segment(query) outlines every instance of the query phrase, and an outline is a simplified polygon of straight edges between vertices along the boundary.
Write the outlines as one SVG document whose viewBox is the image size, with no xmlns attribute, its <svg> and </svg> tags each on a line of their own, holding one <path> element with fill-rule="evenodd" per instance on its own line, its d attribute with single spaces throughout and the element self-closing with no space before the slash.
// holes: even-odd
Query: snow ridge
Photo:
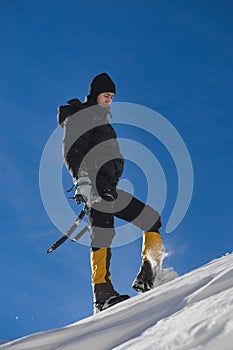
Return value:
<svg viewBox="0 0 233 350">
<path fill-rule="evenodd" d="M 145 293 L 125 301 L 109 309 L 64 328 L 32 335 L 1 345 L 0 349 L 24 350 L 29 349 L 42 350 L 63 349 L 61 350 L 91 349 L 94 343 L 95 350 L 140 350 L 158 349 L 163 350 L 189 350 L 194 349 L 217 350 L 231 350 L 233 341 L 233 254 L 228 254 L 223 257 L 215 260 L 187 274 Z"/>
</svg>

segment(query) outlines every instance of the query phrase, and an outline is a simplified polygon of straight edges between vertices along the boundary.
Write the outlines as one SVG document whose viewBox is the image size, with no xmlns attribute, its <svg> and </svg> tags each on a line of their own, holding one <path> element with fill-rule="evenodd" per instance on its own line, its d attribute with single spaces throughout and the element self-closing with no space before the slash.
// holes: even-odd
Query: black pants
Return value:
<svg viewBox="0 0 233 350">
<path fill-rule="evenodd" d="M 128 193 L 122 190 L 117 190 L 118 197 L 116 201 L 95 203 L 90 214 L 89 220 L 92 227 L 91 246 L 92 248 L 109 247 L 110 246 L 115 235 L 114 222 L 114 216 L 120 219 L 122 219 L 135 225 L 144 231 L 148 231 L 159 232 L 161 225 L 161 221 L 159 213 L 151 207 L 145 204 Z"/>
</svg>

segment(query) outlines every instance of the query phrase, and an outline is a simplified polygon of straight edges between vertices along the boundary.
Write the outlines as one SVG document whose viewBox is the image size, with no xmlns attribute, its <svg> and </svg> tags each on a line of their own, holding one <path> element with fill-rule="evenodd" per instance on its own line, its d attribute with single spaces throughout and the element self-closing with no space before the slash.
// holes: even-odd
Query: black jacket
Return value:
<svg viewBox="0 0 233 350">
<path fill-rule="evenodd" d="M 63 158 L 65 163 L 73 178 L 88 175 L 93 182 L 98 172 L 109 178 L 114 182 L 117 182 L 122 174 L 124 165 L 124 160 L 119 148 L 116 132 L 108 121 L 107 116 L 108 113 L 105 107 L 95 104 L 89 99 L 87 103 L 82 103 L 77 99 L 67 101 L 68 105 L 58 107 L 58 125 L 64 128 L 63 151 Z"/>
</svg>

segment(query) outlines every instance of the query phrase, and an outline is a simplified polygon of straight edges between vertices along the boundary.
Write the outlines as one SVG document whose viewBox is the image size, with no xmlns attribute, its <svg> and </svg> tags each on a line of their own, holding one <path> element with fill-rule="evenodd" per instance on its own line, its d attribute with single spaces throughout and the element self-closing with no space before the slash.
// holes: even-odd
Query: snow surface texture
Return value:
<svg viewBox="0 0 233 350">
<path fill-rule="evenodd" d="M 78 350 L 88 349 L 103 350 L 130 350 L 134 349 L 147 350 L 155 349 L 162 350 L 174 349 L 185 350 L 197 349 L 214 350 L 233 350 L 233 253 L 211 262 L 206 265 L 172 281 L 160 286 L 149 292 L 144 293 L 123 302 L 109 309 L 64 328 L 36 334 L 19 339 L 0 346 L 1 349 L 24 350 L 28 349 L 32 350 Z"/>
</svg>

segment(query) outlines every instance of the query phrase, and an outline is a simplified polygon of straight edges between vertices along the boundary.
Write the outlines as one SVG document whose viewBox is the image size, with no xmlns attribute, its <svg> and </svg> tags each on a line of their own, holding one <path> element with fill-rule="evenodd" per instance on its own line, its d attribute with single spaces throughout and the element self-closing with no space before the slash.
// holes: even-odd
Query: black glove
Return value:
<svg viewBox="0 0 233 350">
<path fill-rule="evenodd" d="M 102 199 L 106 201 L 111 202 L 117 199 L 118 195 L 116 189 L 117 183 L 118 181 L 113 180 L 108 176 L 105 173 L 99 172 L 98 176 L 97 174 L 96 185 L 97 191 L 99 195 Z"/>
<path fill-rule="evenodd" d="M 102 190 L 101 190 L 99 194 L 100 194 L 101 198 L 109 202 L 111 202 L 117 199 L 118 195 L 115 187 L 111 187 L 109 188 L 105 188 Z"/>
<path fill-rule="evenodd" d="M 76 202 L 78 205 L 84 202 L 85 202 L 85 201 L 84 197 L 80 194 L 75 194 L 75 197 L 74 198 Z"/>
</svg>

